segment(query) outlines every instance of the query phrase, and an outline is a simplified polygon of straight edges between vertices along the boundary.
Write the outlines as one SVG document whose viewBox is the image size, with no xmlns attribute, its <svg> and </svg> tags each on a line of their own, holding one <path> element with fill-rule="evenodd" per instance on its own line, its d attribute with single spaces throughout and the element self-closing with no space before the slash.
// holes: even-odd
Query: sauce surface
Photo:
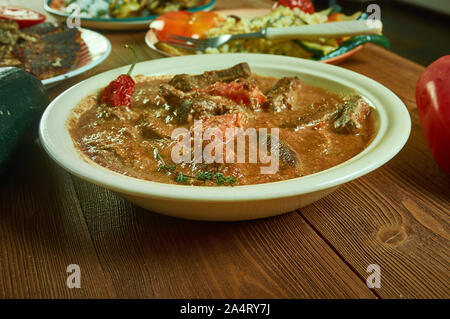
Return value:
<svg viewBox="0 0 450 319">
<path fill-rule="evenodd" d="M 68 123 L 73 141 L 77 148 L 91 160 L 102 166 L 122 174 L 141 179 L 164 183 L 213 186 L 222 185 L 246 185 L 279 181 L 312 174 L 337 165 L 353 157 L 366 148 L 375 135 L 374 110 L 358 95 L 344 96 L 305 84 L 296 78 L 274 78 L 248 74 L 247 66 L 242 70 L 234 69 L 231 75 L 223 72 L 216 74 L 191 75 L 149 77 L 135 76 L 136 87 L 130 108 L 108 106 L 99 102 L 99 95 L 93 95 L 86 98 L 78 105 Z M 170 138 L 174 129 L 183 128 L 192 132 L 195 120 L 202 120 L 203 129 L 216 128 L 224 132 L 224 128 L 266 128 L 269 134 L 273 128 L 278 128 L 279 136 L 278 152 L 279 156 L 279 168 L 275 174 L 261 174 L 261 167 L 270 165 L 262 162 L 248 163 L 249 146 L 246 142 L 246 163 L 201 163 L 191 162 L 175 164 L 171 159 L 172 148 L 177 141 Z"/>
</svg>

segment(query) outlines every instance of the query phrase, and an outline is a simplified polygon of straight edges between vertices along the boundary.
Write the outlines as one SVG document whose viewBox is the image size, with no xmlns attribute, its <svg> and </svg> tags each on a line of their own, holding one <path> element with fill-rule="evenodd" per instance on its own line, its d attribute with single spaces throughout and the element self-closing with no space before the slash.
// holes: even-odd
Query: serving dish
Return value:
<svg viewBox="0 0 450 319">
<path fill-rule="evenodd" d="M 53 86 L 62 81 L 76 76 L 89 70 L 95 67 L 105 60 L 109 55 L 111 51 L 111 43 L 106 37 L 94 31 L 86 29 L 80 28 L 81 36 L 82 40 L 79 54 L 77 62 L 69 72 L 50 78 L 42 80 L 43 86 L 49 87 Z"/>
<path fill-rule="evenodd" d="M 140 30 L 148 28 L 150 22 L 158 17 L 158 15 L 152 15 L 143 17 L 121 18 L 80 18 L 82 27 L 106 30 Z M 66 19 L 70 15 L 67 13 L 50 7 L 51 0 L 45 0 L 44 5 L 44 9 L 55 16 L 60 19 Z M 190 12 L 207 11 L 212 9 L 216 4 L 216 0 L 206 0 L 205 4 L 201 6 L 196 7 L 186 10 Z"/>
<path fill-rule="evenodd" d="M 172 185 L 141 180 L 118 174 L 89 161 L 76 150 L 68 131 L 67 120 L 77 103 L 86 96 L 96 92 L 107 85 L 113 78 L 128 71 L 128 66 L 102 73 L 79 83 L 58 96 L 47 108 L 41 120 L 39 132 L 42 145 L 50 156 L 60 165 L 74 175 L 105 188 L 112 190 L 139 206 L 149 210 L 176 217 L 199 220 L 223 221 L 244 220 L 268 217 L 292 211 L 310 204 L 335 190 L 341 185 L 364 175 L 383 165 L 399 152 L 406 142 L 410 132 L 411 124 L 408 112 L 402 101 L 386 87 L 360 74 L 335 66 L 302 59 L 281 56 L 258 54 L 222 54 L 218 55 L 194 55 L 142 62 L 136 65 L 135 74 L 156 75 L 186 73 L 200 73 L 206 70 L 226 68 L 241 62 L 248 62 L 255 73 L 262 75 L 278 77 L 296 75 L 304 82 L 337 92 L 348 93 L 357 91 L 377 111 L 377 132 L 375 138 L 364 151 L 342 164 L 318 173 L 280 182 L 245 186 L 223 187 L 215 187 Z"/>
<path fill-rule="evenodd" d="M 216 10 L 214 12 L 227 16 L 237 16 L 237 17 L 250 19 L 262 16 L 267 14 L 272 10 L 265 8 L 242 8 L 240 9 Z M 145 34 L 145 41 L 148 47 L 162 56 L 168 57 L 175 56 L 165 51 L 161 50 L 156 47 L 156 43 L 159 41 L 155 32 L 151 29 Z M 321 62 L 326 63 L 333 64 L 337 64 L 343 61 L 359 51 L 363 48 L 363 45 L 360 45 L 349 51 L 334 57 L 327 59 L 321 60 Z"/>
</svg>

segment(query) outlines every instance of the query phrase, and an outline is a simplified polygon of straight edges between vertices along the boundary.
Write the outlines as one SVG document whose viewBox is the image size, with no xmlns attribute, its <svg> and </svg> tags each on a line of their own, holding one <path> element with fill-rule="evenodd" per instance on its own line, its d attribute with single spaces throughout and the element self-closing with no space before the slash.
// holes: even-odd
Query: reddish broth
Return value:
<svg viewBox="0 0 450 319">
<path fill-rule="evenodd" d="M 200 172 L 220 173 L 235 179 L 235 185 L 245 185 L 272 182 L 295 178 L 319 172 L 339 164 L 353 157 L 365 149 L 375 135 L 374 112 L 360 96 L 344 96 L 288 78 L 290 87 L 289 95 L 278 108 L 270 106 L 269 99 L 274 96 L 280 101 L 280 95 L 287 91 L 273 89 L 277 84 L 282 85 L 277 78 L 257 76 L 253 74 L 245 80 L 253 83 L 268 99 L 265 105 L 252 107 L 235 105 L 236 108 L 216 114 L 193 113 L 183 120 L 179 120 L 179 112 L 167 101 L 175 101 L 172 95 L 162 95 L 161 86 L 170 84 L 171 76 L 153 77 L 136 76 L 136 87 L 131 107 L 111 107 L 100 103 L 99 95 L 93 95 L 86 98 L 77 106 L 69 123 L 71 136 L 77 148 L 90 159 L 99 165 L 128 176 L 162 183 L 217 186 L 217 181 L 213 180 L 202 181 L 195 178 L 188 178 L 177 182 L 177 173 L 194 177 Z M 245 128 L 279 128 L 280 143 L 286 147 L 286 153 L 280 152 L 280 166 L 277 174 L 261 174 L 260 167 L 269 164 L 255 163 L 193 163 L 177 164 L 175 170 L 161 169 L 161 158 L 167 166 L 171 166 L 171 151 L 175 141 L 171 140 L 172 131 L 178 127 L 192 129 L 194 117 L 203 120 L 204 127 L 231 127 L 236 125 Z M 181 94 L 188 94 L 186 99 L 191 99 L 191 90 Z M 286 108 L 287 100 L 294 104 Z M 156 152 L 162 157 L 155 157 Z M 233 105 L 237 103 L 229 101 Z"/>
</svg>

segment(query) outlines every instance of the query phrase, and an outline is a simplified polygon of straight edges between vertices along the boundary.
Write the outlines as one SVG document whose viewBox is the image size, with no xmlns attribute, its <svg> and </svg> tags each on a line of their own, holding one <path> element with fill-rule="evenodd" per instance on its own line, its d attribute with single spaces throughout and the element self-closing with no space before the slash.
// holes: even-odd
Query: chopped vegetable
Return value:
<svg viewBox="0 0 450 319">
<path fill-rule="evenodd" d="M 321 55 L 314 51 L 312 58 L 316 60 L 324 60 L 333 58 L 348 52 L 361 45 L 368 42 L 374 43 L 384 47 L 384 48 L 389 49 L 390 47 L 390 43 L 389 39 L 382 35 L 364 35 L 360 36 L 355 36 L 342 42 L 337 49 L 325 54 Z M 340 13 L 339 21 L 358 20 L 366 20 L 368 16 L 367 13 L 362 13 L 358 12 L 350 16 L 346 16 Z M 330 14 L 329 19 L 330 17 L 333 13 Z M 337 10 L 333 12 L 338 12 Z M 337 9 L 340 10 L 340 8 Z"/>
<path fill-rule="evenodd" d="M 390 41 L 385 36 L 381 35 L 366 35 L 364 36 L 356 36 L 342 43 L 342 45 L 337 49 L 326 55 L 319 57 L 313 57 L 314 59 L 319 60 L 324 60 L 332 58 L 343 54 L 357 47 L 362 44 L 369 42 L 375 43 L 384 47 L 389 50 L 390 46 Z"/>
<path fill-rule="evenodd" d="M 142 10 L 144 6 L 140 4 L 140 1 L 136 0 L 123 0 L 119 1 L 117 0 L 113 0 L 110 4 L 110 8 L 112 8 L 111 12 L 111 16 L 118 18 L 124 18 L 132 16 L 136 16 Z"/>
<path fill-rule="evenodd" d="M 131 107 L 131 98 L 134 92 L 135 88 L 135 83 L 131 76 L 132 71 L 137 61 L 137 56 L 135 50 L 131 46 L 127 45 L 124 47 L 131 49 L 133 53 L 134 57 L 134 61 L 129 70 L 127 74 L 123 74 L 119 76 L 106 87 L 105 88 L 102 93 L 101 98 L 101 102 L 111 106 L 115 106 L 117 107 L 122 106 Z"/>
<path fill-rule="evenodd" d="M 311 58 L 314 59 L 319 59 L 319 58 L 328 54 L 334 51 L 338 45 L 337 43 L 333 43 L 329 45 L 315 42 L 309 41 L 291 40 L 298 45 L 303 49 L 308 52 L 312 54 Z M 335 42 L 337 41 L 334 39 L 329 39 Z"/>
</svg>

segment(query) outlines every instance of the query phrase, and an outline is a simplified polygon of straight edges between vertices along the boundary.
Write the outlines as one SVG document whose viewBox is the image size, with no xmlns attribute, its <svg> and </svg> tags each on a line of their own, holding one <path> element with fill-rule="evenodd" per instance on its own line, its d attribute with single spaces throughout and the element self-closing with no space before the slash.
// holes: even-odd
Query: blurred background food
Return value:
<svg viewBox="0 0 450 319">
<path fill-rule="evenodd" d="M 278 28 L 358 20 L 364 20 L 368 17 L 367 13 L 360 11 L 347 15 L 342 13 L 342 8 L 338 5 L 318 11 L 315 10 L 314 6 L 310 0 L 280 0 L 272 10 L 239 10 L 223 12 L 203 12 L 191 13 L 183 11 L 171 12 L 158 17 L 150 26 L 160 41 L 154 45 L 160 50 L 172 55 L 184 55 L 196 53 L 176 46 L 171 46 L 165 43 L 168 35 L 173 34 L 196 38 L 212 38 L 228 34 L 241 34 L 259 32 L 264 28 Z M 197 53 L 260 53 L 290 56 L 318 60 L 328 60 L 334 57 L 341 56 L 367 42 L 373 42 L 389 49 L 389 40 L 381 34 L 349 37 L 331 38 L 326 39 L 318 37 L 309 41 L 293 39 L 270 40 L 263 38 L 242 39 L 231 41 L 219 47 L 209 48 Z"/>
<path fill-rule="evenodd" d="M 76 29 L 69 29 L 64 22 L 57 25 L 49 22 L 40 23 L 30 27 L 19 29 L 19 24 L 13 20 L 0 19 L 0 67 L 8 66 L 12 66 L 20 68 L 32 74 L 41 80 L 49 78 L 65 73 L 75 65 L 79 55 L 81 41 L 80 32 Z"/>
<path fill-rule="evenodd" d="M 384 24 L 383 35 L 390 40 L 390 50 L 423 65 L 427 65 L 444 54 L 448 53 L 450 37 L 450 1 L 425 1 L 417 0 L 411 1 L 393 0 L 313 0 L 315 11 L 319 12 L 328 8 L 337 6 L 341 8 L 343 16 L 351 16 L 360 12 L 365 12 L 369 4 L 377 4 L 381 10 L 381 18 Z M 258 2 L 261 7 L 270 8 L 276 1 L 252 0 L 243 0 L 238 3 L 241 8 L 252 7 Z M 162 43 L 158 43 L 158 48 L 171 54 L 180 54 L 180 50 L 169 47 Z M 268 51 L 278 51 L 282 54 L 290 51 L 292 44 L 287 47 L 273 47 Z M 296 56 L 309 56 L 313 50 L 308 53 L 297 50 Z M 237 45 L 233 48 L 224 48 L 225 51 L 237 52 Z M 215 9 L 222 9 L 223 3 L 219 0 Z M 325 52 L 333 47 L 319 47 Z M 259 44 L 265 42 L 262 40 L 254 40 Z M 282 1 L 289 2 L 289 0 L 279 0 Z M 182 52 L 188 54 L 193 52 Z M 179 24 L 180 19 L 176 19 Z"/>
<path fill-rule="evenodd" d="M 314 4 L 318 11 L 336 4 L 341 6 L 344 14 L 350 14 L 359 11 L 364 11 L 369 4 L 379 4 L 381 9 L 381 16 L 384 26 L 383 34 L 390 40 L 391 46 L 390 50 L 404 57 L 423 65 L 427 65 L 449 52 L 450 34 L 450 1 L 446 0 L 313 0 Z M 239 8 L 253 7 L 270 8 L 275 1 L 269 0 L 218 0 L 214 10 L 227 9 L 231 7 Z M 8 4 L 25 7 L 31 7 L 36 10 L 40 7 L 40 12 L 45 13 L 42 4 L 43 0 L 0 0 L 0 4 Z"/>
<path fill-rule="evenodd" d="M 376 4 L 380 6 L 381 10 L 381 17 L 384 26 L 383 33 L 390 41 L 392 51 L 404 57 L 423 65 L 428 65 L 443 55 L 449 53 L 450 49 L 450 1 L 446 0 L 315 0 L 314 3 L 318 9 L 327 7 L 334 4 L 339 4 L 342 8 L 344 13 L 348 13 L 360 10 L 365 10 L 369 4 Z"/>
<path fill-rule="evenodd" d="M 163 14 L 172 11 L 187 9 L 200 6 L 208 0 L 53 0 L 50 5 L 51 8 L 60 10 L 68 7 L 72 4 L 78 5 L 81 9 L 81 16 L 87 18 L 118 18 L 141 17 L 157 14 Z"/>
<path fill-rule="evenodd" d="M 307 13 L 296 8 L 291 9 L 283 6 L 279 6 L 270 13 L 260 17 L 252 19 L 237 19 L 234 17 L 227 17 L 225 22 L 218 26 L 207 31 L 205 36 L 209 38 L 218 36 L 224 34 L 235 34 L 253 32 L 257 32 L 266 27 L 272 27 L 279 28 L 324 23 L 330 21 L 343 21 L 356 20 L 361 17 L 362 12 L 356 12 L 350 15 L 341 14 L 337 12 L 332 12 L 335 7 L 331 7 L 322 11 L 317 12 Z M 327 55 L 337 49 L 342 43 L 351 38 L 329 39 L 318 39 L 315 41 L 284 40 L 272 41 L 260 38 L 234 41 L 219 48 L 211 48 L 206 50 L 206 53 L 218 53 L 247 52 L 266 53 L 319 59 Z M 338 14 L 339 18 L 334 19 Z"/>
</svg>

